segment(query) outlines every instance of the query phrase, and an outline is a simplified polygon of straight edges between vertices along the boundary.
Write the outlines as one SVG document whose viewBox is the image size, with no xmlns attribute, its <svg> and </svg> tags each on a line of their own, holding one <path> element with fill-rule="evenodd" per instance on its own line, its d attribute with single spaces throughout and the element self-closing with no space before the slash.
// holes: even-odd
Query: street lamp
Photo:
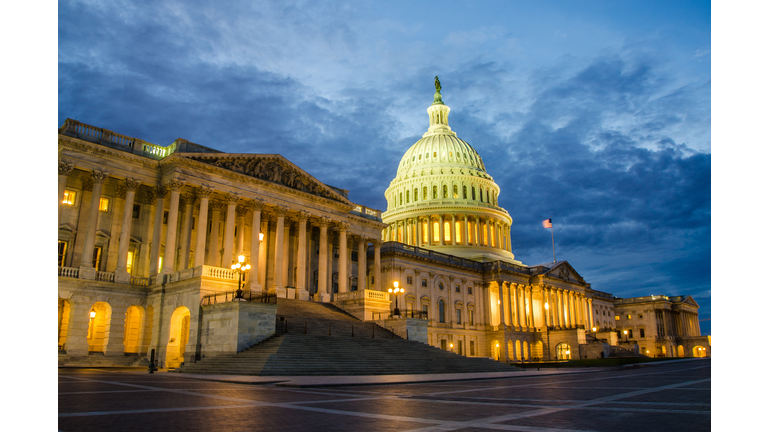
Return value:
<svg viewBox="0 0 768 432">
<path fill-rule="evenodd" d="M 405 290 L 399 288 L 399 283 L 396 281 L 394 281 L 394 289 L 389 287 L 388 292 L 395 295 L 396 304 L 393 315 L 396 316 L 400 316 L 400 313 L 398 305 L 398 295 L 399 293 L 404 291 Z"/>
<path fill-rule="evenodd" d="M 251 269 L 250 264 L 244 264 L 245 258 L 243 255 L 238 255 L 238 263 L 232 264 L 231 269 L 238 273 L 238 287 L 235 298 L 239 300 L 243 300 L 243 290 L 241 289 L 241 285 L 244 281 L 245 274 Z"/>
<path fill-rule="evenodd" d="M 625 342 L 628 343 L 628 332 L 629 331 L 625 330 L 623 332 L 625 336 Z"/>
</svg>

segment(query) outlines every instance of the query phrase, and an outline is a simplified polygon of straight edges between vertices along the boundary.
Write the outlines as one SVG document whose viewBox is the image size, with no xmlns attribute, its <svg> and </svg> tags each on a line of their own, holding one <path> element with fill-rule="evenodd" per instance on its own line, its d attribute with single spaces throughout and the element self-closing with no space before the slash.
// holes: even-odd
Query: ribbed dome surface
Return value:
<svg viewBox="0 0 768 432">
<path fill-rule="evenodd" d="M 487 175 L 482 159 L 473 147 L 450 131 L 429 134 L 418 141 L 407 150 L 401 160 L 397 171 L 396 180 L 405 177 L 414 171 L 432 168 L 451 168 L 458 169 L 465 168 L 479 171 Z"/>
</svg>

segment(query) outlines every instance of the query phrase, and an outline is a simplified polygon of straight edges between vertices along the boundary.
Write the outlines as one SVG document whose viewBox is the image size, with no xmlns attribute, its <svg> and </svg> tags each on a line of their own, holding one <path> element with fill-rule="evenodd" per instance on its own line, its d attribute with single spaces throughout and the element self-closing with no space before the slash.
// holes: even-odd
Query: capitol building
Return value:
<svg viewBox="0 0 768 432">
<path fill-rule="evenodd" d="M 499 205 L 500 189 L 486 168 L 479 150 L 463 140 L 449 126 L 450 108 L 443 103 L 438 80 L 434 100 L 427 110 L 428 127 L 420 140 L 405 150 L 386 192 L 386 212 L 350 201 L 346 188 L 324 184 L 279 154 L 227 153 L 180 138 L 165 147 L 67 118 L 59 130 L 58 330 L 59 364 L 125 364 L 126 359 L 154 358 L 161 367 L 174 368 L 220 354 L 241 352 L 281 331 L 281 318 L 270 298 L 332 305 L 364 323 L 374 323 L 402 337 L 466 357 L 484 357 L 507 363 L 624 356 L 699 357 L 712 355 L 709 337 L 700 334 L 697 304 L 691 296 L 667 296 L 661 293 L 635 298 L 621 298 L 595 289 L 566 261 L 524 265 L 525 258 L 515 255 L 510 233 L 514 217 Z M 230 301 L 239 288 L 244 301 Z"/>
</svg>

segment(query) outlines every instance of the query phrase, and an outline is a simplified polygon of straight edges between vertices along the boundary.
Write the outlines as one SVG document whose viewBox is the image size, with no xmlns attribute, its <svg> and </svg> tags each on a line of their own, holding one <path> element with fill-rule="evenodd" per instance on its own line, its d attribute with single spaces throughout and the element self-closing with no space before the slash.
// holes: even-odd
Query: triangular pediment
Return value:
<svg viewBox="0 0 768 432">
<path fill-rule="evenodd" d="M 180 155 L 186 158 L 204 163 L 241 174 L 287 187 L 292 189 L 341 202 L 352 206 L 352 204 L 346 197 L 332 188 L 316 179 L 282 156 L 274 154 L 223 154 L 219 153 L 213 154 L 185 153 Z"/>
<path fill-rule="evenodd" d="M 693 299 L 691 296 L 686 296 L 685 300 L 682 302 L 693 306 L 694 306 L 698 308 L 699 306 Z"/>
<path fill-rule="evenodd" d="M 544 274 L 548 276 L 558 278 L 569 282 L 583 284 L 587 283 L 584 280 L 567 261 L 559 261 L 551 268 Z"/>
</svg>

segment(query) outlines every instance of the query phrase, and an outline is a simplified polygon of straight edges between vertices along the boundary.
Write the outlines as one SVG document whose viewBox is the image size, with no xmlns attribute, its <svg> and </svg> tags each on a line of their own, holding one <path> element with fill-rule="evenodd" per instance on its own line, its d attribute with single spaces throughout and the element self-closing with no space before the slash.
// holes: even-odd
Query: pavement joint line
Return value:
<svg viewBox="0 0 768 432">
<path fill-rule="evenodd" d="M 684 385 L 689 385 L 701 382 L 711 381 L 711 378 L 680 383 L 657 387 L 653 389 L 635 391 L 617 395 L 593 399 L 579 404 L 575 404 L 567 406 L 555 407 L 526 412 L 510 414 L 479 419 L 469 422 L 465 422 L 465 425 L 455 429 L 448 429 L 444 427 L 440 429 L 425 428 L 413 430 L 409 432 L 430 432 L 454 430 L 466 427 L 480 427 L 485 428 L 486 424 L 544 415 L 580 408 L 585 408 L 589 406 L 626 398 L 660 391 L 670 389 Z M 703 411 L 694 411 L 700 415 Z"/>
<path fill-rule="evenodd" d="M 70 413 L 59 413 L 58 418 L 89 416 L 108 415 L 138 414 L 155 413 L 202 410 L 236 408 L 253 407 L 249 404 L 242 404 L 240 405 L 223 405 L 215 406 L 193 407 L 164 408 L 131 410 L 109 411 L 82 412 Z"/>
</svg>

